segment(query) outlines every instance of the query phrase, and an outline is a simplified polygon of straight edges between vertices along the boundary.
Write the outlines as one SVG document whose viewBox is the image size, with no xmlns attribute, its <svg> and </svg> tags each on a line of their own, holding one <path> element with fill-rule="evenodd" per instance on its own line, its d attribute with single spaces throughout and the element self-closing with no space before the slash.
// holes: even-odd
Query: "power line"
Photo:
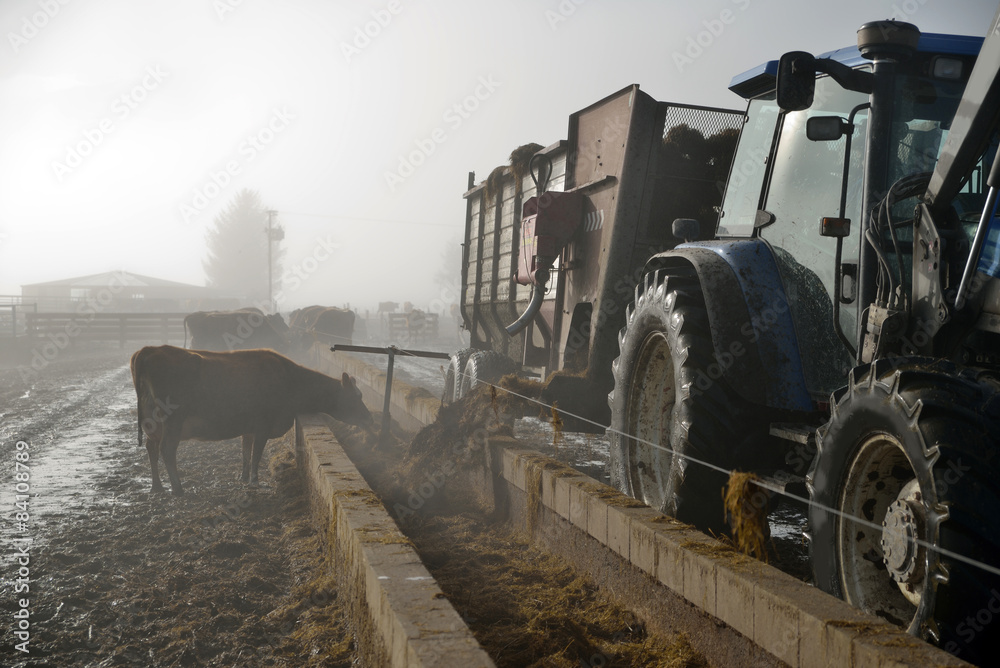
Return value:
<svg viewBox="0 0 1000 668">
<path fill-rule="evenodd" d="M 405 225 L 443 227 L 460 230 L 461 226 L 457 224 L 439 223 L 420 221 L 410 221 L 394 219 L 366 218 L 361 217 L 330 214 L 289 211 L 283 209 L 278 212 L 284 215 L 303 216 L 342 220 Z"/>
</svg>

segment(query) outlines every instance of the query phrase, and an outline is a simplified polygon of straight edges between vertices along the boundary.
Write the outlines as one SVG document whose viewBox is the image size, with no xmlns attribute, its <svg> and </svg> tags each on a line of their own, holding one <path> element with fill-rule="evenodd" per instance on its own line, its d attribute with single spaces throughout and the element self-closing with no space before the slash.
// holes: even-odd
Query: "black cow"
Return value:
<svg viewBox="0 0 1000 668">
<path fill-rule="evenodd" d="M 289 329 L 280 314 L 266 315 L 257 308 L 250 307 L 231 311 L 195 312 L 185 317 L 185 347 L 187 347 L 187 333 L 191 333 L 191 348 L 202 350 L 223 351 L 258 348 L 269 348 L 283 352 L 287 347 L 286 334 Z"/>
</svg>

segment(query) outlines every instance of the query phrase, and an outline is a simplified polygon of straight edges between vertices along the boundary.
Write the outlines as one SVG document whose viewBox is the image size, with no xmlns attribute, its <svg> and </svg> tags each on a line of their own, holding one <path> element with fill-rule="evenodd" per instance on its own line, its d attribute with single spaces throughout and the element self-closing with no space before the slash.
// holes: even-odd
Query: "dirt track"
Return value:
<svg viewBox="0 0 1000 668">
<path fill-rule="evenodd" d="M 271 459 L 270 471 L 261 470 L 261 486 L 253 489 L 238 482 L 242 456 L 238 442 L 181 444 L 177 460 L 188 492 L 181 498 L 151 493 L 146 449 L 137 448 L 134 403 L 126 352 L 105 351 L 88 356 L 64 355 L 35 377 L 25 379 L 17 369 L 0 369 L 0 500 L 4 557 L 0 571 L 0 613 L 4 618 L 0 665 L 48 666 L 351 665 L 356 659 L 351 635 L 344 625 L 332 581 L 321 575 L 323 554 L 294 470 L 289 443 L 272 442 L 264 457 Z M 29 520 L 24 532 L 16 522 L 14 453 L 17 440 L 28 441 L 30 479 Z M 29 655 L 16 650 L 14 614 L 26 596 L 29 603 Z M 28 550 L 29 592 L 16 593 L 21 546 Z"/>
</svg>

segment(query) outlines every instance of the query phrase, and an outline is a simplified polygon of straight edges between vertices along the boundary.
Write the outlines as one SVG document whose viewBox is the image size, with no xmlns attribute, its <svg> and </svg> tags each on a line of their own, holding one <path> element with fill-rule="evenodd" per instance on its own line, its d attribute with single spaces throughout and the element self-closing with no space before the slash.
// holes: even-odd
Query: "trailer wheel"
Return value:
<svg viewBox="0 0 1000 668">
<path fill-rule="evenodd" d="M 627 312 L 626 325 L 619 334 L 620 356 L 612 365 L 615 384 L 608 400 L 613 414 L 609 431 L 611 484 L 658 510 L 706 530 L 723 531 L 726 527 L 722 491 L 729 477 L 722 470 L 733 468 L 746 437 L 754 428 L 744 403 L 714 371 L 714 351 L 704 300 L 696 278 L 668 275 L 659 271 L 646 277 L 636 290 L 636 299 Z"/>
<path fill-rule="evenodd" d="M 494 383 L 500 380 L 503 376 L 516 370 L 516 364 L 505 355 L 496 351 L 484 351 L 480 350 L 472 352 L 466 363 L 464 372 L 459 381 L 459 397 L 464 397 L 477 385 L 481 383 Z"/>
<path fill-rule="evenodd" d="M 859 608 L 907 628 L 910 633 L 938 643 L 944 649 L 970 661 L 994 660 L 1000 645 L 995 627 L 987 632 L 989 621 L 1000 621 L 1000 576 L 954 557 L 955 553 L 997 569 L 1000 565 L 1000 471 L 997 453 L 1000 424 L 1000 396 L 996 382 L 947 362 L 919 359 L 879 361 L 853 370 L 847 387 L 833 394 L 831 420 L 817 431 L 818 450 L 808 477 L 810 493 L 809 536 L 816 585 Z"/>
<path fill-rule="evenodd" d="M 451 403 L 461 397 L 460 390 L 460 386 L 461 378 L 470 355 L 476 351 L 472 348 L 465 348 L 454 353 L 450 356 L 449 365 L 445 377 L 445 403 Z"/>
</svg>

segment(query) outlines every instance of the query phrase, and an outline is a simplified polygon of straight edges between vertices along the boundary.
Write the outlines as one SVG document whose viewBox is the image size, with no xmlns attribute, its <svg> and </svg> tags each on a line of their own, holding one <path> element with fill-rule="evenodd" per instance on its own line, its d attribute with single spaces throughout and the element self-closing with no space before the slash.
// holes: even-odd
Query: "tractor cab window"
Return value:
<svg viewBox="0 0 1000 668">
<path fill-rule="evenodd" d="M 900 190 L 909 178 L 930 177 L 939 158 L 964 89 L 965 80 L 935 78 L 930 76 L 909 74 L 899 77 L 893 105 L 893 119 L 889 146 L 888 183 L 895 184 L 893 190 Z M 910 197 L 895 198 L 886 219 L 872 221 L 880 245 L 892 267 L 898 262 L 903 294 L 909 294 L 912 276 L 913 229 L 912 222 L 919 196 L 923 194 L 924 187 L 918 187 Z M 960 217 L 970 216 L 976 222 L 985 196 L 973 173 L 955 204 L 958 209 L 968 208 L 967 212 L 959 212 Z M 911 66 L 915 69 L 922 69 L 919 61 Z"/>
<path fill-rule="evenodd" d="M 1000 142 L 999 131 L 994 130 L 991 140 L 977 163 L 966 177 L 964 185 L 953 203 L 966 236 L 966 241 L 971 245 L 980 218 L 987 199 L 986 195 L 989 187 L 986 183 L 986 178 L 992 167 Z M 986 237 L 976 269 L 994 278 L 1000 278 L 1000 207 L 994 205 L 988 225 Z"/>
<path fill-rule="evenodd" d="M 770 151 L 775 129 L 779 116 L 779 110 L 772 95 L 750 101 L 745 127 L 741 134 L 731 169 L 717 231 L 719 237 L 752 236 L 756 215 L 760 205 L 761 192 L 766 170 L 767 158 Z"/>
<path fill-rule="evenodd" d="M 845 120 L 855 111 L 846 179 L 847 198 L 844 216 L 852 221 L 850 235 L 843 240 L 841 263 L 849 267 L 857 265 L 863 192 L 864 164 L 868 122 L 868 95 L 846 90 L 827 76 L 817 79 L 813 106 L 807 110 L 785 113 L 782 118 L 763 207 L 773 218 L 773 222 L 760 230 L 760 236 L 771 244 L 777 258 L 796 331 L 807 385 L 814 392 L 827 393 L 842 383 L 844 366 L 848 365 L 848 353 L 833 329 L 833 311 L 836 238 L 821 236 L 821 218 L 839 218 L 847 142 L 846 135 L 834 141 L 811 141 L 806 135 L 806 121 L 813 116 L 839 116 Z M 858 303 L 841 301 L 840 320 L 844 332 L 855 332 Z"/>
</svg>

